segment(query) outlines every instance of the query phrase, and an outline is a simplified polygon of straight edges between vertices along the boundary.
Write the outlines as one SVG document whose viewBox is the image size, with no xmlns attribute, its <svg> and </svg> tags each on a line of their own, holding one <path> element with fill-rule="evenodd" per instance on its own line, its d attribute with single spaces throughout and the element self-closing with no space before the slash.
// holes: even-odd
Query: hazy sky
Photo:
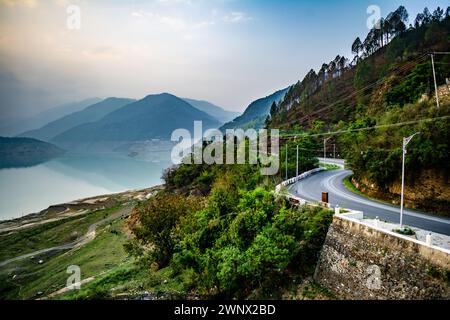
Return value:
<svg viewBox="0 0 450 320">
<path fill-rule="evenodd" d="M 184 97 L 208 100 L 231 110 L 242 111 L 250 102 L 296 82 L 311 68 L 317 69 L 323 62 L 328 62 L 338 54 L 350 56 L 350 47 L 356 36 L 364 37 L 367 33 L 367 8 L 371 5 L 379 6 L 383 17 L 402 4 L 409 10 L 411 23 L 417 13 L 427 6 L 432 10 L 439 6 L 446 8 L 448 1 L 386 0 L 299 1 L 279 0 L 107 0 L 0 0 L 0 114 L 2 118 L 34 113 L 61 103 L 92 97 L 114 96 L 140 98 L 151 93 L 168 92 Z M 81 30 L 68 29 L 67 20 L 73 16 L 67 12 L 69 5 L 77 5 L 80 9 Z"/>
</svg>

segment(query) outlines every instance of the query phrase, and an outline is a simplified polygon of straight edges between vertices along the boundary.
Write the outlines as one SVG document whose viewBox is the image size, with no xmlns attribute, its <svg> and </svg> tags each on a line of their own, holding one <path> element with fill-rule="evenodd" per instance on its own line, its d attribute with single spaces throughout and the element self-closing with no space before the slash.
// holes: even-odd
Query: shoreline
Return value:
<svg viewBox="0 0 450 320">
<path fill-rule="evenodd" d="M 123 203 L 126 204 L 135 201 L 142 201 L 150 198 L 156 192 L 165 188 L 164 184 L 142 189 L 138 189 L 115 193 L 99 195 L 75 200 L 69 202 L 51 205 L 47 208 L 39 212 L 31 213 L 18 218 L 5 220 L 0 220 L 0 234 L 17 230 L 70 218 L 83 214 L 88 210 L 95 210 L 111 208 L 119 203 Z"/>
</svg>

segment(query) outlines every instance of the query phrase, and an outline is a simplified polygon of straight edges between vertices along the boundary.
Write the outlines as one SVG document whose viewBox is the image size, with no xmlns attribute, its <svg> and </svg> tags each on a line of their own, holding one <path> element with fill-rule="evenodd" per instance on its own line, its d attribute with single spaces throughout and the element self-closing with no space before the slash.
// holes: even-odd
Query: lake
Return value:
<svg viewBox="0 0 450 320">
<path fill-rule="evenodd" d="M 20 217 L 24 215 L 41 211 L 53 205 L 88 197 L 120 192 L 135 189 L 142 189 L 157 185 L 162 183 L 161 177 L 164 169 L 172 165 L 167 156 L 167 161 L 151 161 L 137 160 L 128 156 L 112 155 L 67 155 L 33 167 L 13 169 L 0 169 L 0 221 Z"/>
</svg>

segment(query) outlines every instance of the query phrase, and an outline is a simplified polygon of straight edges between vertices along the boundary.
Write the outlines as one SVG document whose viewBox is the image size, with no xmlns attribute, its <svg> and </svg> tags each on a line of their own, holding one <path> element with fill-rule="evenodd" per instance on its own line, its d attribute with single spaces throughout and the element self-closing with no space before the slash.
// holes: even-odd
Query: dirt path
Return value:
<svg viewBox="0 0 450 320">
<path fill-rule="evenodd" d="M 75 241 L 74 242 L 58 246 L 35 251 L 31 253 L 23 255 L 10 259 L 0 262 L 0 267 L 3 267 L 13 262 L 18 261 L 29 258 L 49 252 L 56 251 L 61 251 L 68 250 L 80 247 L 95 239 L 96 234 L 96 230 L 98 226 L 113 220 L 123 217 L 127 216 L 132 212 L 133 207 L 126 207 L 118 210 L 116 213 L 112 214 L 106 218 L 96 222 L 94 224 L 90 225 L 86 234 Z"/>
<path fill-rule="evenodd" d="M 89 210 L 80 210 L 76 212 L 71 213 L 69 208 L 67 210 L 61 213 L 59 217 L 52 218 L 44 220 L 37 221 L 35 222 L 31 222 L 15 226 L 8 227 L 4 227 L 0 226 L 0 234 L 3 234 L 9 232 L 17 231 L 29 228 L 40 225 L 48 224 L 49 223 L 63 220 L 83 215 L 89 212 L 87 211 Z"/>
</svg>

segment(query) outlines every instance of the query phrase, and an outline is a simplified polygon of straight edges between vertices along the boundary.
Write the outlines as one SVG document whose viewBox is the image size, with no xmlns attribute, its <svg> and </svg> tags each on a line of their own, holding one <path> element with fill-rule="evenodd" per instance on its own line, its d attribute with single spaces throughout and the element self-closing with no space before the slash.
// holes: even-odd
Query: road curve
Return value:
<svg viewBox="0 0 450 320">
<path fill-rule="evenodd" d="M 399 219 L 400 211 L 399 207 L 374 201 L 361 196 L 350 191 L 344 186 L 343 180 L 353 172 L 349 170 L 340 169 L 338 170 L 326 171 L 320 172 L 296 183 L 289 187 L 290 193 L 306 200 L 311 201 L 321 201 L 322 192 L 329 192 L 329 202 L 333 207 L 338 206 L 359 211 L 363 211 L 365 216 L 374 218 L 378 216 L 380 219 L 395 223 L 399 223 Z M 433 216 L 419 211 L 405 209 L 403 220 L 405 225 L 422 229 L 446 235 L 450 235 L 450 219 Z"/>
</svg>

